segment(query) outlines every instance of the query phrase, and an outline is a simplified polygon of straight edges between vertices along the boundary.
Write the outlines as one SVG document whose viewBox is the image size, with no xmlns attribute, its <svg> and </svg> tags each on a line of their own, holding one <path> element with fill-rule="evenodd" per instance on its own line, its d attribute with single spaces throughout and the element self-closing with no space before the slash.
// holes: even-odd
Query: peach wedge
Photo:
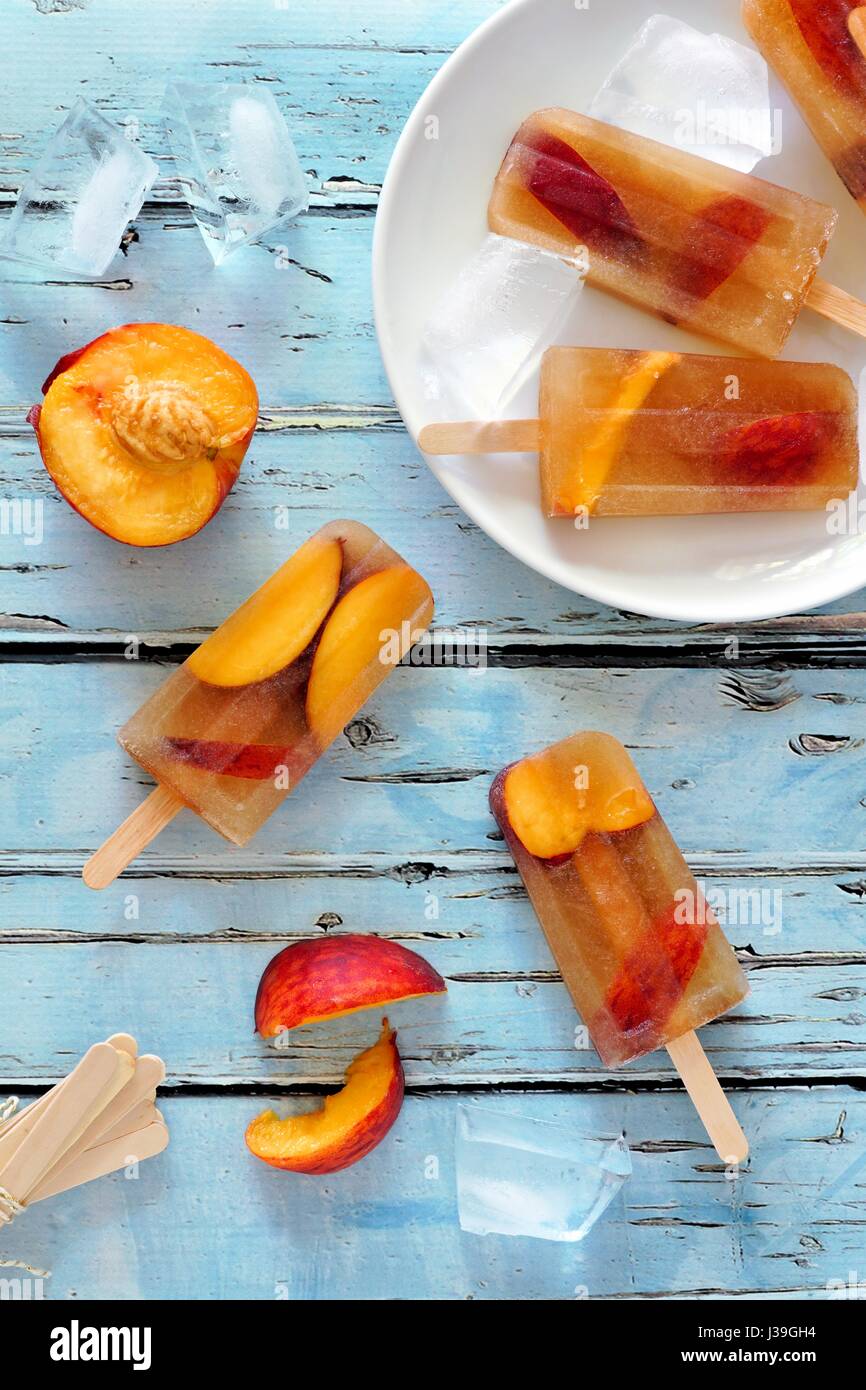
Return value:
<svg viewBox="0 0 866 1390">
<path fill-rule="evenodd" d="M 327 747 L 428 626 L 433 614 L 433 599 L 427 583 L 409 565 L 399 564 L 370 574 L 348 590 L 338 602 L 324 628 L 314 656 L 306 698 L 307 723 L 322 748 Z"/>
<path fill-rule="evenodd" d="M 445 982 L 436 970 L 419 955 L 396 942 L 358 933 L 300 941 L 287 947 L 271 960 L 261 978 L 255 1004 L 255 1026 L 262 1038 L 270 1038 L 295 1027 L 365 1009 L 425 995 L 446 992 Z"/>
<path fill-rule="evenodd" d="M 629 829 L 650 819 L 656 808 L 634 771 L 629 758 L 618 741 L 603 733 L 586 732 L 511 765 L 493 784 L 491 800 L 501 798 L 508 824 L 524 847 L 539 859 L 555 860 L 575 852 L 588 832 L 609 833 Z"/>
<path fill-rule="evenodd" d="M 378 1042 L 355 1059 L 348 1069 L 342 1090 L 326 1098 L 322 1108 L 309 1113 L 280 1120 L 272 1110 L 263 1111 L 246 1129 L 246 1145 L 255 1156 L 274 1168 L 308 1174 L 329 1174 L 350 1166 L 369 1154 L 382 1140 L 395 1122 L 402 1106 L 404 1091 L 404 1075 L 394 1032 L 385 1018 Z"/>
<path fill-rule="evenodd" d="M 64 498 L 94 526 L 115 539 L 138 547 L 172 544 L 194 534 L 213 517 L 234 483 L 257 423 L 258 401 L 255 385 L 242 366 L 208 339 L 179 326 L 145 322 L 112 329 L 83 348 L 61 359 L 43 387 L 44 401 L 29 413 L 45 466 Z"/>
<path fill-rule="evenodd" d="M 204 642 L 189 658 L 188 670 L 202 681 L 219 686 L 240 686 L 265 680 L 291 664 L 310 644 L 335 601 L 339 588 L 343 563 L 343 550 L 339 539 L 316 534 L 303 544 L 293 556 Z"/>
</svg>

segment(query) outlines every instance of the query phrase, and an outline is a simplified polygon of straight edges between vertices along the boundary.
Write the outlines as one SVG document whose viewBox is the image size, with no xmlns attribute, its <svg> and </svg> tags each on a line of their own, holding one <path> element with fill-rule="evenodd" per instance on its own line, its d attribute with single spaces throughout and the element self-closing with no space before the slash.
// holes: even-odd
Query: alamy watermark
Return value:
<svg viewBox="0 0 866 1390">
<path fill-rule="evenodd" d="M 765 935 L 778 935 L 782 931 L 783 910 L 781 889 L 708 887 L 705 882 L 697 881 L 697 892 L 689 888 L 679 889 L 674 895 L 674 919 L 678 924 L 705 926 L 714 919 L 725 926 L 760 927 Z"/>
<path fill-rule="evenodd" d="M 414 630 L 407 619 L 399 629 L 383 629 L 379 634 L 381 662 L 386 665 L 397 665 L 401 660 L 412 667 L 444 667 L 486 669 L 488 662 L 488 635 L 486 629 L 472 627 L 448 629 L 437 629 L 434 633 Z"/>
<path fill-rule="evenodd" d="M 0 498 L 0 536 L 4 537 L 15 536 L 22 537 L 26 546 L 41 545 L 44 535 L 44 504 L 42 498 Z"/>
</svg>

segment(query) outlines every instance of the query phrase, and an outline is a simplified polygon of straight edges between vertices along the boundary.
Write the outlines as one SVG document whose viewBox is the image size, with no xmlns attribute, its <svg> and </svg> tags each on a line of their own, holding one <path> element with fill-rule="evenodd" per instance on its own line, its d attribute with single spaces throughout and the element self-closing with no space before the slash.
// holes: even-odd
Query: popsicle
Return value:
<svg viewBox="0 0 866 1390">
<path fill-rule="evenodd" d="M 184 805 L 193 810 L 228 840 L 243 846 L 298 783 L 427 627 L 433 614 L 433 598 L 425 580 L 376 534 L 356 521 L 335 521 L 322 527 L 170 676 L 119 732 L 122 747 L 159 782 L 157 788 L 85 865 L 84 881 L 93 888 L 105 887 Z"/>
<path fill-rule="evenodd" d="M 665 1045 L 668 1049 L 724 1162 L 743 1159 L 749 1148 L 695 1035 L 695 1030 L 732 1008 L 749 992 L 743 972 L 624 747 L 608 734 L 583 731 L 502 770 L 493 782 L 489 800 L 572 998 L 606 1067 L 620 1066 Z"/>
<path fill-rule="evenodd" d="M 671 323 L 725 341 L 755 355 L 773 357 L 781 351 L 804 303 L 866 337 L 866 305 L 815 277 L 838 218 L 835 210 L 803 195 L 565 109 L 548 109 L 531 115 L 516 133 L 496 178 L 488 211 L 490 230 L 572 256 L 584 247 L 588 282 L 643 307 Z"/>
<path fill-rule="evenodd" d="M 858 402 L 854 384 L 843 370 L 831 364 L 770 361 L 659 351 L 553 347 L 542 358 L 538 421 L 447 422 L 423 428 L 418 445 L 427 453 L 485 453 L 535 450 L 539 452 L 543 511 L 548 517 L 587 515 L 612 516 L 820 509 L 856 490 L 859 475 Z"/>
<path fill-rule="evenodd" d="M 744 0 L 742 10 L 744 23 L 760 51 L 784 83 L 814 135 L 860 208 L 866 213 L 866 61 L 855 37 L 856 30 L 849 27 L 859 8 L 859 0 Z"/>
</svg>

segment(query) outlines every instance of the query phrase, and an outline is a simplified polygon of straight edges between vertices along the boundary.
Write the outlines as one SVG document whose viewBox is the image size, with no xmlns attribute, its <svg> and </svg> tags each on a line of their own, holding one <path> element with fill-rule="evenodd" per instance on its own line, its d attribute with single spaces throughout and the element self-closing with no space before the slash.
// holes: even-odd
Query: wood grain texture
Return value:
<svg viewBox="0 0 866 1390">
<path fill-rule="evenodd" d="M 42 503 L 40 545 L 5 525 L 0 538 L 0 1091 L 38 1092 L 61 1076 L 93 1037 L 125 1026 L 168 1060 L 171 1148 L 130 1183 L 118 1176 L 29 1212 L 15 1228 L 14 1251 L 55 1270 L 48 1297 L 553 1299 L 662 1297 L 821 1298 L 861 1260 L 866 1178 L 823 1200 L 820 1194 L 863 1150 L 866 1133 L 866 787 L 862 771 L 866 598 L 856 594 L 822 612 L 737 629 L 669 624 L 601 608 L 530 573 L 480 534 L 439 487 L 403 431 L 381 367 L 372 322 L 368 264 L 377 194 L 402 121 L 446 54 L 501 0 L 280 4 L 271 0 L 13 1 L 0 18 L 6 62 L 0 116 L 0 224 L 51 130 L 80 91 L 135 134 L 160 163 L 161 176 L 125 250 L 99 285 L 0 266 L 0 498 Z M 78 877 L 84 857 L 144 797 L 150 783 L 113 742 L 116 729 L 172 667 L 313 529 L 340 514 L 371 524 L 426 573 L 437 596 L 439 626 L 478 628 L 487 639 L 487 671 L 401 668 L 246 851 L 234 850 L 186 814 L 104 895 L 87 894 Z M 613 1076 L 575 1038 L 576 1017 L 485 803 L 490 778 L 507 760 L 583 726 L 606 727 L 625 740 L 697 874 L 728 908 L 727 932 L 748 971 L 753 992 L 736 1013 L 701 1033 L 753 1147 L 749 1169 L 728 1183 L 663 1053 Z M 253 372 L 264 405 L 237 488 L 201 535 L 166 551 L 133 551 L 94 532 L 56 496 L 24 419 L 55 359 L 116 323 L 162 317 L 212 336 Z M 372 1013 L 298 1031 L 280 1051 L 252 1037 L 252 998 L 263 965 L 291 939 L 343 930 L 378 932 L 420 950 L 448 978 L 449 995 L 396 1009 L 410 1093 L 394 1134 L 360 1166 L 323 1181 L 272 1172 L 244 1151 L 242 1130 L 270 1094 L 291 1110 L 333 1084 L 379 1024 Z M 174 183 L 157 116 L 164 83 L 173 76 L 266 82 L 286 113 L 313 191 L 309 215 L 215 271 Z M 636 1171 L 619 1202 L 581 1247 L 463 1235 L 456 1224 L 452 1132 L 460 1098 L 604 1134 L 627 1129 Z"/>
<path fill-rule="evenodd" d="M 866 1134 L 865 1098 L 840 1086 L 809 1093 L 768 1092 L 734 1095 L 734 1107 L 763 1155 L 736 1182 L 728 1181 L 708 1143 L 696 1131 L 686 1096 L 512 1094 L 467 1102 L 552 1122 L 592 1135 L 615 1134 L 624 1122 L 632 1151 L 635 1173 L 600 1225 L 579 1245 L 464 1234 L 457 1226 L 453 1146 L 454 1096 L 410 1096 L 388 1140 L 361 1164 L 327 1179 L 310 1179 L 269 1169 L 244 1150 L 240 1137 L 246 1124 L 269 1098 L 202 1096 L 161 1101 L 173 1140 L 166 1153 L 142 1166 L 136 1181 L 113 1177 L 28 1212 L 15 1227 L 16 1249 L 32 1263 L 54 1269 L 45 1296 L 80 1298 L 94 1287 L 122 1298 L 248 1298 L 277 1301 L 357 1297 L 437 1300 L 654 1298 L 779 1297 L 795 1300 L 827 1298 L 827 1281 L 848 1282 L 850 1270 L 861 1267 L 866 1181 L 861 1173 L 828 1199 L 820 1195 L 862 1152 Z M 286 1112 L 310 1105 L 300 1100 L 276 1102 Z M 228 1215 L 225 1193 L 234 1198 Z"/>
</svg>

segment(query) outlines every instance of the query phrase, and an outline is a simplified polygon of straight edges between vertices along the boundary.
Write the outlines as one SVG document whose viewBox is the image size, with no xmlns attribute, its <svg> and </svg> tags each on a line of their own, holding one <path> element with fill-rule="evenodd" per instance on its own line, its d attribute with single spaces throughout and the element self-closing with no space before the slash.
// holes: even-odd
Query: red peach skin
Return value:
<svg viewBox="0 0 866 1390">
<path fill-rule="evenodd" d="M 297 942 L 285 948 L 267 966 L 260 981 L 255 1004 L 255 1026 L 260 1035 L 266 1038 L 311 1022 L 423 995 L 445 992 L 447 986 L 437 971 L 416 953 L 395 942 L 357 933 Z"/>
</svg>

